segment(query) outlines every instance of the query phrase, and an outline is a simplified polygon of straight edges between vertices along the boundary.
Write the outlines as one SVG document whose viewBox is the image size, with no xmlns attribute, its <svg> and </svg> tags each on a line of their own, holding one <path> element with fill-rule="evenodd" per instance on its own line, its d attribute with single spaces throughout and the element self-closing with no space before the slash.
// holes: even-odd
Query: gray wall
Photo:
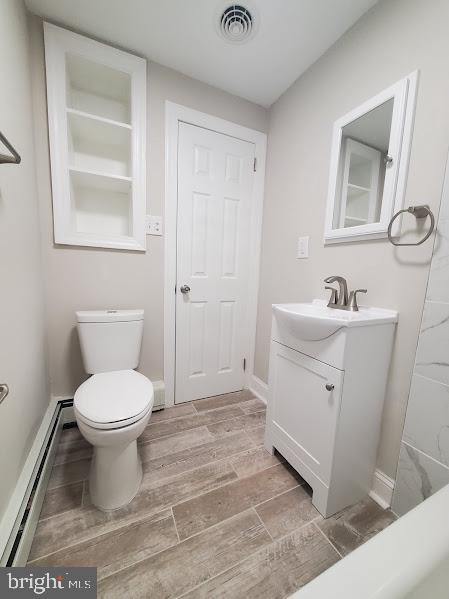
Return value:
<svg viewBox="0 0 449 599">
<path fill-rule="evenodd" d="M 402 441 L 393 504 L 393 511 L 401 516 L 449 482 L 449 173 L 446 169 L 446 180 L 430 273 L 429 281 L 415 364 Z"/>
<path fill-rule="evenodd" d="M 85 377 L 82 365 L 74 317 L 75 311 L 80 309 L 123 308 L 137 307 L 145 309 L 146 318 L 140 370 L 154 380 L 163 378 L 163 237 L 148 237 L 147 253 L 140 253 L 54 245 L 48 148 L 42 22 L 38 17 L 30 16 L 32 39 L 34 116 L 38 159 L 38 183 L 42 221 L 42 234 L 46 275 L 46 299 L 50 352 L 51 392 L 57 396 L 71 396 Z M 169 100 L 262 131 L 267 131 L 268 112 L 261 107 L 206 85 L 154 63 L 150 63 L 148 71 L 148 213 L 162 214 L 164 199 L 165 101 Z"/>
<path fill-rule="evenodd" d="M 0 5 L 0 64 L 1 82 L 0 105 L 0 128 L 22 155 L 21 165 L 0 164 L 0 279 L 1 283 L 0 346 L 0 382 L 9 384 L 10 394 L 0 406 L 0 524 L 48 404 L 49 397 L 45 361 L 45 352 L 42 268 L 35 170 L 31 100 L 28 36 L 26 15 L 22 2 L 18 0 L 1 0 Z"/>
<path fill-rule="evenodd" d="M 323 280 L 327 275 L 338 274 L 346 276 L 352 288 L 368 287 L 366 302 L 375 306 L 398 309 L 400 315 L 384 410 L 378 467 L 391 477 L 395 477 L 401 434 L 409 390 L 432 247 L 430 242 L 416 248 L 394 248 L 386 240 L 323 247 L 323 233 L 332 129 L 335 120 L 362 102 L 416 69 L 420 69 L 420 77 L 414 134 L 405 205 L 428 203 L 437 211 L 440 199 L 449 134 L 449 79 L 447 75 L 449 4 L 446 0 L 384 0 L 372 9 L 321 58 L 273 105 L 270 116 L 260 291 L 259 300 L 255 375 L 267 381 L 271 304 L 277 302 L 308 301 L 316 297 L 324 297 Z M 310 235 L 310 259 L 295 260 L 298 235 Z"/>
</svg>

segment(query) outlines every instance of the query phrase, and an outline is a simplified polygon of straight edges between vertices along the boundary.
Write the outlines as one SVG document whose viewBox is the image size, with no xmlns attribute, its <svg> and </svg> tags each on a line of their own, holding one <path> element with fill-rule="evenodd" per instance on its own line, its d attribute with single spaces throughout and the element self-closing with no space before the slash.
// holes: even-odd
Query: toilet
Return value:
<svg viewBox="0 0 449 599">
<path fill-rule="evenodd" d="M 128 504 L 138 492 L 142 478 L 142 466 L 137 447 L 137 438 L 141 435 L 149 421 L 154 401 L 153 385 L 148 378 L 134 370 L 138 366 L 143 330 L 144 310 L 105 310 L 101 311 L 80 311 L 76 313 L 78 330 L 85 370 L 92 376 L 79 386 L 74 397 L 74 411 L 79 430 L 83 436 L 94 448 L 89 477 L 89 490 L 92 503 L 101 510 L 114 510 Z"/>
</svg>

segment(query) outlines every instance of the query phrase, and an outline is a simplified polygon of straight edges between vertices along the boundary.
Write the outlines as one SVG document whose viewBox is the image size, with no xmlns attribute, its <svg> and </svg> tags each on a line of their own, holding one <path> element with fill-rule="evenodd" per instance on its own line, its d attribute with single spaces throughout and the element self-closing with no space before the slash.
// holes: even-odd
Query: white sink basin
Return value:
<svg viewBox="0 0 449 599">
<path fill-rule="evenodd" d="M 326 302 L 319 300 L 315 300 L 311 303 L 281 304 L 273 304 L 273 313 L 279 324 L 288 329 L 290 334 L 305 341 L 318 341 L 323 340 L 348 327 L 356 327 L 387 323 L 398 322 L 398 312 L 391 310 L 360 306 L 358 311 L 354 312 L 331 308 L 328 308 Z"/>
</svg>

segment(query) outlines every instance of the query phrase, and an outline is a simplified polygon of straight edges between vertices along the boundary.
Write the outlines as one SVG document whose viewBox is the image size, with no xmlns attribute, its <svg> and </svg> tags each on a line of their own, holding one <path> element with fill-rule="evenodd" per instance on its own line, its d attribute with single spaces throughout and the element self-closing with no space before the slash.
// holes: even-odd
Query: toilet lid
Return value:
<svg viewBox="0 0 449 599">
<path fill-rule="evenodd" d="M 83 383 L 77 390 L 74 397 L 74 407 L 81 417 L 90 423 L 97 424 L 101 428 L 108 424 L 125 425 L 127 421 L 147 412 L 153 402 L 153 385 L 147 377 L 133 370 L 117 371 L 95 374 Z"/>
</svg>

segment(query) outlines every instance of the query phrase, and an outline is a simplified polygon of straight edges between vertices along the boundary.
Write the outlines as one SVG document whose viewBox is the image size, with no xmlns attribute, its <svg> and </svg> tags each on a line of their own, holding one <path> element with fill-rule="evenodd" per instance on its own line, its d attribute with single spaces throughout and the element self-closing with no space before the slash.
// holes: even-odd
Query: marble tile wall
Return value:
<svg viewBox="0 0 449 599">
<path fill-rule="evenodd" d="M 449 177 L 447 173 L 440 212 L 418 345 L 417 352 L 400 452 L 392 509 L 396 515 L 403 515 L 449 482 Z"/>
</svg>

